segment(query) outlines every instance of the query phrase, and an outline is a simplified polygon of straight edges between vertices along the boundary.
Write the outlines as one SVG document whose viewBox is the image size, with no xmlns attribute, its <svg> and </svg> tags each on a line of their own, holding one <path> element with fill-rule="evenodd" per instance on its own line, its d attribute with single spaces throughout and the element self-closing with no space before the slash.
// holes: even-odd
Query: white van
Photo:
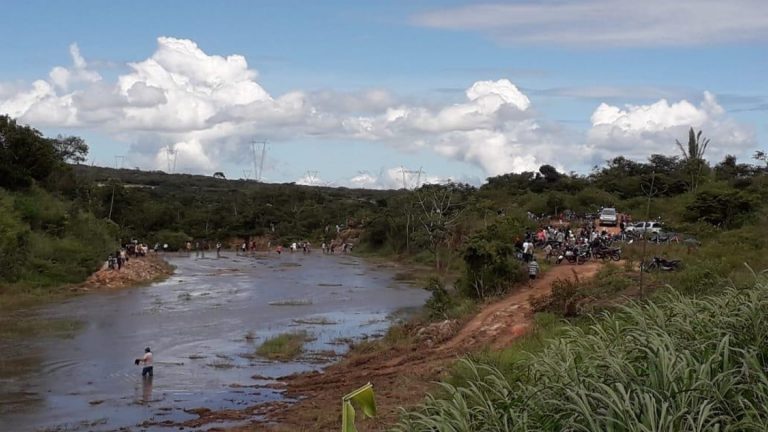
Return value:
<svg viewBox="0 0 768 432">
<path fill-rule="evenodd" d="M 599 219 L 599 225 L 602 226 L 607 225 L 616 226 L 618 223 L 618 216 L 617 212 L 615 208 L 605 208 L 600 212 Z"/>
</svg>

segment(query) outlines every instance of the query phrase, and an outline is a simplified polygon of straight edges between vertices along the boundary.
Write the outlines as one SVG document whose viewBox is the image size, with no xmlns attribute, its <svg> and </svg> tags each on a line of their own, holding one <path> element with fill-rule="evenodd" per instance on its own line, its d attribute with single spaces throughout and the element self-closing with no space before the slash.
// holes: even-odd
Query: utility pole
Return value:
<svg viewBox="0 0 768 432">
<path fill-rule="evenodd" d="M 109 220 L 112 221 L 112 214 L 114 202 L 115 191 L 115 187 L 116 185 L 114 180 L 112 180 L 113 182 L 112 188 L 111 199 L 108 217 Z"/>
<path fill-rule="evenodd" d="M 643 229 L 642 236 L 643 245 L 642 250 L 642 254 L 640 268 L 640 285 L 639 294 L 641 299 L 644 299 L 644 276 L 646 264 L 645 264 L 648 239 L 646 238 L 647 228 Z M 650 186 L 648 190 L 641 184 L 643 190 L 647 196 L 647 203 L 645 219 L 646 223 L 650 220 L 650 206 L 652 197 L 659 192 L 654 189 L 655 185 L 655 170 L 652 172 Z"/>
</svg>

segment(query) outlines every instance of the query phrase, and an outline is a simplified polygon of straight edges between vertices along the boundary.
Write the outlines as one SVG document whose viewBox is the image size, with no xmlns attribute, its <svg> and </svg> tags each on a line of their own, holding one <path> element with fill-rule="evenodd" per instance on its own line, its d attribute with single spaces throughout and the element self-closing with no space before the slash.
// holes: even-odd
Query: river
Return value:
<svg viewBox="0 0 768 432">
<path fill-rule="evenodd" d="M 215 409 L 239 408 L 283 398 L 278 386 L 273 386 L 275 378 L 328 365 L 346 351 L 348 340 L 381 336 L 396 318 L 423 305 L 428 293 L 397 281 L 391 268 L 373 265 L 353 256 L 287 254 L 250 257 L 224 256 L 220 259 L 179 257 L 168 260 L 177 267 L 173 277 L 146 287 L 83 295 L 34 311 L 38 316 L 78 320 L 83 326 L 70 338 L 38 338 L 30 340 L 0 341 L 0 431 L 60 431 L 171 430 L 168 426 L 197 417 L 184 410 L 201 407 Z M 289 362 L 270 362 L 254 354 L 261 341 L 276 334 L 305 329 L 313 338 L 300 358 Z M 141 356 L 146 345 L 154 352 L 155 377 L 144 381 L 132 360 Z"/>
</svg>

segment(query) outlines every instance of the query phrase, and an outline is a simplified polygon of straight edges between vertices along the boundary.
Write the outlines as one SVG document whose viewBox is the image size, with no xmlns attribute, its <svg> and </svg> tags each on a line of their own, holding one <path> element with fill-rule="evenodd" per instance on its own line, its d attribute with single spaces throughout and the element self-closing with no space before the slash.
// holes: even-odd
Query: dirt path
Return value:
<svg viewBox="0 0 768 432">
<path fill-rule="evenodd" d="M 286 397 L 299 399 L 295 404 L 280 403 L 253 407 L 239 411 L 201 411 L 199 419 L 184 424 L 189 427 L 196 427 L 206 423 L 248 419 L 256 415 L 263 416 L 274 424 L 270 430 L 263 423 L 227 430 L 234 431 L 272 430 L 277 431 L 330 431 L 338 429 L 340 422 L 340 399 L 342 395 L 368 382 L 374 384 L 378 409 L 378 418 L 370 420 L 359 419 L 361 431 L 382 431 L 388 429 L 398 419 L 400 407 L 410 408 L 422 401 L 425 394 L 434 388 L 434 383 L 444 376 L 454 361 L 468 352 L 487 346 L 497 349 L 507 347 L 531 328 L 533 315 L 529 299 L 547 294 L 555 280 L 573 278 L 574 272 L 582 279 L 594 276 L 602 263 L 590 262 L 583 265 L 562 264 L 553 267 L 532 284 L 519 289 L 508 296 L 485 307 L 445 342 L 430 347 L 418 340 L 385 351 L 363 352 L 355 351 L 340 363 L 331 366 L 322 371 L 291 376 L 284 379 Z"/>
<path fill-rule="evenodd" d="M 538 297 L 548 294 L 554 281 L 558 279 L 572 279 L 574 270 L 579 278 L 586 279 L 593 277 L 597 272 L 602 264 L 597 262 L 589 262 L 582 265 L 556 265 L 531 284 L 518 290 L 501 300 L 484 307 L 478 314 L 462 327 L 460 331 L 449 341 L 436 349 L 440 351 L 447 351 L 466 348 L 480 344 L 488 344 L 495 349 L 499 349 L 509 345 L 513 340 L 525 333 L 531 325 L 533 312 L 529 301 L 530 297 Z"/>
</svg>

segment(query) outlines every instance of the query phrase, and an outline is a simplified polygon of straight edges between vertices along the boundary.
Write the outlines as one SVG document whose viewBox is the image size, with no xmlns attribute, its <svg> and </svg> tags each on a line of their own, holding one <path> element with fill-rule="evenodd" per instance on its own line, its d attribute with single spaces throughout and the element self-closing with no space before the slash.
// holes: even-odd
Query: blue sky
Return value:
<svg viewBox="0 0 768 432">
<path fill-rule="evenodd" d="M 78 134 L 88 139 L 95 164 L 114 165 L 114 155 L 127 155 L 126 165 L 166 170 L 166 148 L 176 151 L 177 171 L 204 173 L 223 171 L 230 177 L 241 177 L 250 167 L 247 144 L 253 137 L 270 140 L 264 178 L 269 181 L 297 181 L 308 171 L 318 171 L 308 182 L 396 188 L 399 168 L 424 169 L 427 180 L 456 179 L 477 182 L 493 174 L 531 169 L 548 162 L 566 171 L 587 172 L 594 163 L 619 155 L 640 159 L 649 154 L 674 152 L 674 138 L 684 139 L 691 125 L 712 138 L 712 160 L 733 153 L 745 160 L 758 148 L 766 149 L 768 4 L 755 0 L 738 0 L 725 5 L 711 0 L 647 1 L 640 5 L 630 1 L 586 0 L 578 2 L 393 2 L 326 1 L 322 2 L 81 1 L 75 2 L 21 1 L 4 3 L 0 29 L 0 110 L 51 134 Z M 227 61 L 234 54 L 248 62 Z"/>
</svg>

